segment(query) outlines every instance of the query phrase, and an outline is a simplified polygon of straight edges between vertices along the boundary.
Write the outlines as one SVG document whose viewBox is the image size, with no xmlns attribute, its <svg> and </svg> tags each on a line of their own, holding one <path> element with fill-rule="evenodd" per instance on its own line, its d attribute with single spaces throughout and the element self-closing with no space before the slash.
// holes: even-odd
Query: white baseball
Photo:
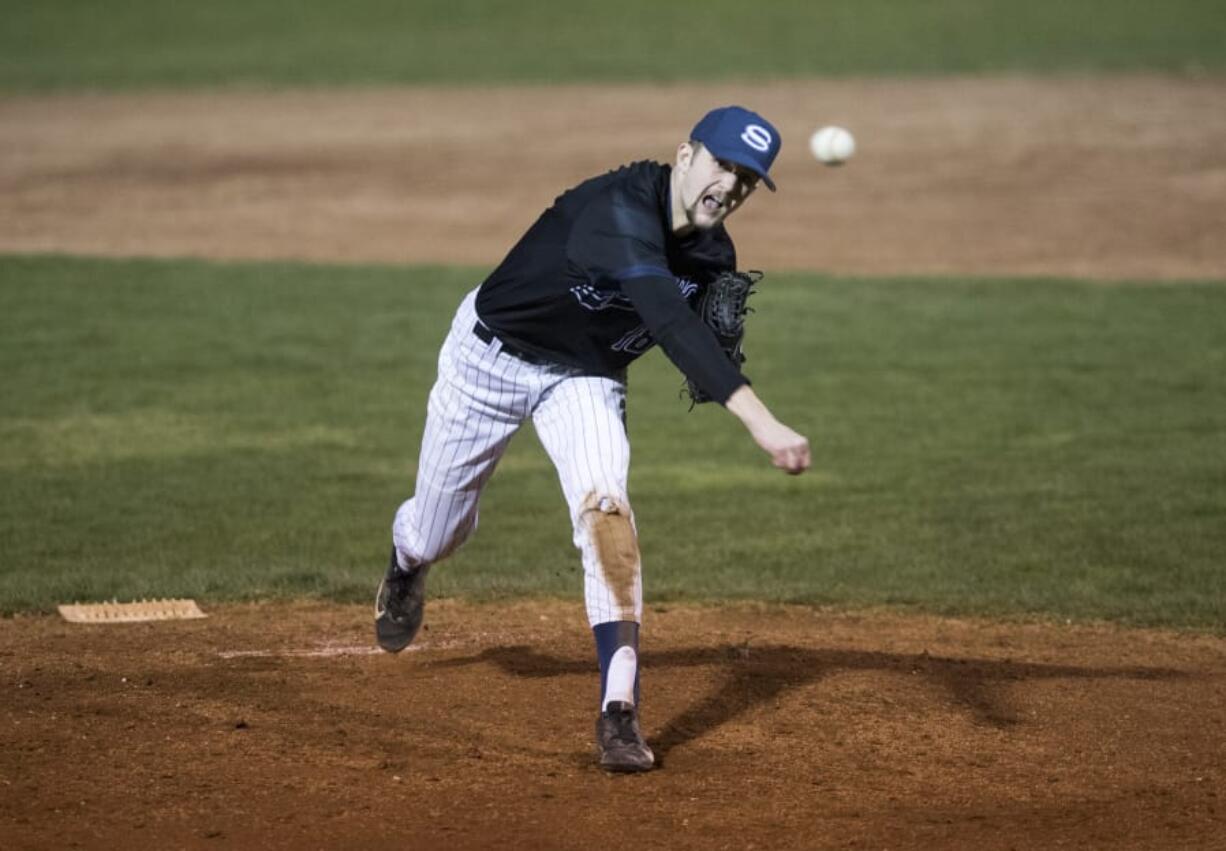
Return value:
<svg viewBox="0 0 1226 851">
<path fill-rule="evenodd" d="M 825 126 L 814 132 L 809 141 L 811 152 L 817 160 L 827 165 L 839 165 L 854 155 L 856 148 L 856 143 L 852 134 L 844 128 L 836 126 Z"/>
</svg>

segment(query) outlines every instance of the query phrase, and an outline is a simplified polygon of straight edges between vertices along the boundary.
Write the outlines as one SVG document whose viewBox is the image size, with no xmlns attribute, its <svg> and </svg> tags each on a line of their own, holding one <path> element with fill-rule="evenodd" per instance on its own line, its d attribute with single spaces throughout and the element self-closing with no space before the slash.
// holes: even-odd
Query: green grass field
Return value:
<svg viewBox="0 0 1226 851">
<path fill-rule="evenodd" d="M 759 297 L 749 341 L 749 374 L 780 416 L 812 437 L 814 472 L 793 480 L 773 471 L 733 419 L 714 407 L 686 413 L 674 368 L 654 352 L 631 375 L 632 494 L 640 522 L 649 600 L 745 598 L 963 613 L 1079 618 L 1226 630 L 1226 291 L 1220 282 L 1154 286 L 1043 280 L 858 280 L 796 275 L 772 277 Z M 409 490 L 434 357 L 455 302 L 482 274 L 475 270 L 158 262 L 0 256 L 0 612 L 47 609 L 66 600 L 189 594 L 209 601 L 303 595 L 367 601 L 384 559 L 391 512 Z M 356 0 L 347 4 L 220 0 L 208 4 L 56 1 L 7 5 L 0 33 L 0 93 L 211 86 L 322 86 L 407 83 L 474 84 L 761 79 L 823 75 L 1116 72 L 1222 73 L 1226 68 L 1226 19 L 1219 0 L 1040 0 L 897 0 L 649 3 Z M 543 593 L 576 597 L 581 581 L 554 472 L 529 429 L 517 439 L 487 494 L 478 537 L 433 577 L 433 592 L 484 598 Z"/>
<path fill-rule="evenodd" d="M 688 414 L 678 396 L 679 374 L 655 351 L 633 370 L 629 422 L 635 453 L 630 486 L 642 533 L 649 600 L 748 598 L 859 606 L 884 604 L 942 612 L 1092 618 L 1217 629 L 1226 624 L 1226 289 L 1219 285 L 1101 285 L 1069 281 L 865 280 L 775 275 L 762 287 L 748 342 L 750 376 L 781 417 L 811 436 L 816 454 L 812 474 L 792 479 L 774 471 L 733 418 L 711 405 Z M 394 506 L 408 494 L 436 350 L 455 304 L 478 271 L 9 257 L 0 259 L 0 611 L 45 610 L 67 600 L 190 594 L 208 601 L 304 595 L 366 601 L 382 568 Z M 485 498 L 481 528 L 467 547 L 433 575 L 433 591 L 484 597 L 537 593 L 577 595 L 581 579 L 555 474 L 528 427 L 515 441 Z"/>
<path fill-rule="evenodd" d="M 593 2 L 585 0 L 519 3 L 491 0 L 356 0 L 346 3 L 221 0 L 197 5 L 142 0 L 49 0 L 42 3 L 7 3 L 0 32 L 0 91 L 235 85 L 309 85 L 415 83 L 500 84 L 510 82 L 643 81 L 799 77 L 812 75 L 1155 70 L 1175 72 L 1221 72 L 1226 66 L 1226 18 L 1220 0 L 1032 0 L 836 0 L 777 0 L 757 4 L 723 0 Z"/>
</svg>

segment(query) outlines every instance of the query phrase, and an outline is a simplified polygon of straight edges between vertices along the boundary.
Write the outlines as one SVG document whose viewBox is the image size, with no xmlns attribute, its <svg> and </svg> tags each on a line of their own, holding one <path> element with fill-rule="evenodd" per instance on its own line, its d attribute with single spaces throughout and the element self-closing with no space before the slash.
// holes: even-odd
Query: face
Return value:
<svg viewBox="0 0 1226 851">
<path fill-rule="evenodd" d="M 679 146 L 673 173 L 672 200 L 674 232 L 691 228 L 707 229 L 717 226 L 741 205 L 757 187 L 760 178 L 751 171 L 737 164 L 714 157 L 704 146 L 695 147 L 686 142 Z"/>
</svg>

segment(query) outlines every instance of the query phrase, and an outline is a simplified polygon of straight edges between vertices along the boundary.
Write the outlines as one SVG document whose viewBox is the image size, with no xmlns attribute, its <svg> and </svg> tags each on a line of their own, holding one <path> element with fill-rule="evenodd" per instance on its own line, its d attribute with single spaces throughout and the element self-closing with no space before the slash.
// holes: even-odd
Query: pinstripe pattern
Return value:
<svg viewBox="0 0 1226 851">
<path fill-rule="evenodd" d="M 476 319 L 474 290 L 463 300 L 439 355 L 437 381 L 431 390 L 414 495 L 399 507 L 393 522 L 393 538 L 402 566 L 433 564 L 453 553 L 477 528 L 479 497 L 515 432 L 529 416 L 557 470 L 574 528 L 574 543 L 581 553 L 585 576 L 585 602 L 590 624 L 641 619 L 641 577 L 636 570 L 629 600 L 624 592 L 619 598 L 606 581 L 582 511 L 594 497 L 614 500 L 629 512 L 627 486 L 629 447 L 624 425 L 625 383 L 611 379 L 580 375 L 570 367 L 531 365 L 501 352 L 500 342 L 483 343 L 472 331 Z"/>
<path fill-rule="evenodd" d="M 641 619 L 642 601 L 641 572 L 635 572 L 631 601 L 621 601 L 610 587 L 598 558 L 583 512 L 602 497 L 629 507 L 627 484 L 630 449 L 621 413 L 624 408 L 625 384 L 611 379 L 579 375 L 558 383 L 542 401 L 533 414 L 534 424 L 543 445 L 557 469 L 564 496 L 571 512 L 575 546 L 581 551 L 585 577 L 585 601 L 590 623 L 594 625 L 603 622 Z"/>
</svg>

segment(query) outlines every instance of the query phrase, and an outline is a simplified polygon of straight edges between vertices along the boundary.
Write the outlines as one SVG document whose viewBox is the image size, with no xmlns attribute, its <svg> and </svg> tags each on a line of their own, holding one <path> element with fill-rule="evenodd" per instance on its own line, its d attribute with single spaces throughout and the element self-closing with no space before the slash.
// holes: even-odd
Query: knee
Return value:
<svg viewBox="0 0 1226 851">
<path fill-rule="evenodd" d="M 590 490 L 580 503 L 578 522 L 588 529 L 596 528 L 607 529 L 629 530 L 630 534 L 634 535 L 632 510 L 627 497 L 623 494 L 613 491 L 598 489 Z"/>
<path fill-rule="evenodd" d="M 588 535 L 605 581 L 619 601 L 632 599 L 641 568 L 640 555 L 629 502 L 621 496 L 593 491 L 581 504 L 580 521 Z"/>
</svg>

